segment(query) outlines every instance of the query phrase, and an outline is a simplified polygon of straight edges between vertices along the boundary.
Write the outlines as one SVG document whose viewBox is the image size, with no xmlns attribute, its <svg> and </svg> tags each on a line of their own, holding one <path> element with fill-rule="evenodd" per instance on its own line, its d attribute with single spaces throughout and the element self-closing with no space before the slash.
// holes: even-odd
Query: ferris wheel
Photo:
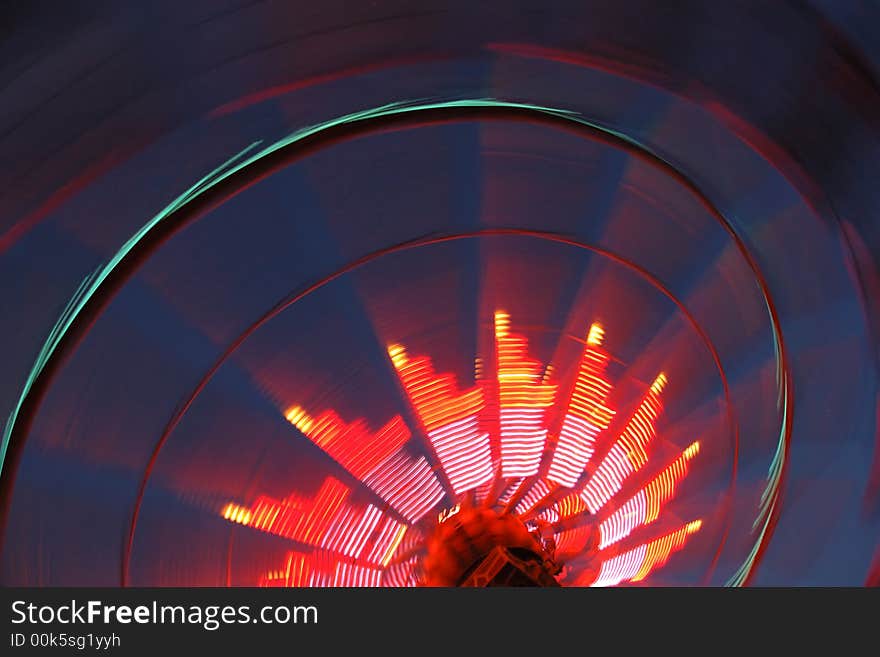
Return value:
<svg viewBox="0 0 880 657">
<path fill-rule="evenodd" d="M 235 37 L 202 40 L 178 62 L 146 55 L 140 42 L 96 70 L 88 50 L 64 101 L 77 108 L 59 120 L 50 100 L 1 127 L 0 152 L 12 171 L 0 233 L 4 310 L 0 494 L 0 582 L 16 585 L 368 587 L 463 586 L 629 587 L 861 582 L 875 556 L 877 394 L 873 187 L 859 173 L 874 170 L 866 70 L 824 31 L 799 33 L 783 58 L 773 39 L 748 54 L 750 67 L 728 67 L 709 37 L 688 51 L 635 34 L 629 10 L 568 2 L 547 25 L 526 12 L 471 29 L 443 14 L 384 15 L 350 26 L 317 8 L 307 38 L 273 13 L 286 10 L 259 4 L 201 18 L 191 26 Z M 704 17 L 706 33 L 761 39 L 765 25 L 794 23 L 801 9 L 784 4 L 741 17 L 733 6 Z M 50 85 L 27 82 L 68 65 L 21 66 L 21 104 Z M 652 3 L 643 2 L 644 25 L 672 20 Z M 796 91 L 749 78 L 799 81 Z M 585 41 L 568 30 L 577 24 L 597 32 Z M 254 22 L 236 23 L 238 11 L 254 12 Z"/>
</svg>

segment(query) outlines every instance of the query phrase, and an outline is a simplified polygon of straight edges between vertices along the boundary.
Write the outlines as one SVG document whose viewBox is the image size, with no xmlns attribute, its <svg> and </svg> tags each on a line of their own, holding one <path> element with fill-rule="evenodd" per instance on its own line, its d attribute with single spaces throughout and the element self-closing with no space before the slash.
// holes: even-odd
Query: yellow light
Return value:
<svg viewBox="0 0 880 657">
<path fill-rule="evenodd" d="M 700 530 L 702 524 L 702 520 L 698 519 L 689 523 L 686 527 L 687 534 L 693 534 Z"/>
<path fill-rule="evenodd" d="M 253 516 L 252 512 L 246 507 L 232 503 L 228 503 L 223 508 L 221 512 L 223 518 L 232 522 L 245 525 L 249 524 Z"/>
<path fill-rule="evenodd" d="M 403 538 L 407 531 L 407 527 L 403 525 L 398 528 L 398 529 L 392 542 L 381 561 L 382 567 L 387 567 L 392 557 L 403 539 Z"/>
<path fill-rule="evenodd" d="M 667 384 L 668 380 L 665 373 L 661 372 L 654 380 L 651 385 L 651 390 L 656 394 L 660 394 L 663 390 Z"/>
<path fill-rule="evenodd" d="M 510 321 L 509 315 L 504 311 L 495 311 L 494 320 L 495 318 L 495 328 L 496 336 L 500 338 L 506 337 L 509 331 Z"/>
<path fill-rule="evenodd" d="M 450 508 L 442 510 L 438 515 L 438 523 L 442 523 L 452 516 L 457 514 L 460 510 L 460 504 L 457 504 Z"/>
<path fill-rule="evenodd" d="M 396 344 L 388 345 L 388 353 L 395 367 L 399 369 L 400 368 L 407 363 L 407 358 L 405 349 L 402 345 Z"/>
<path fill-rule="evenodd" d="M 592 346 L 600 346 L 604 339 L 604 330 L 599 323 L 593 323 L 590 328 L 587 338 L 587 343 Z"/>
<path fill-rule="evenodd" d="M 300 406 L 295 406 L 290 408 L 285 415 L 286 419 L 298 429 L 304 433 L 309 434 L 314 425 L 314 420 Z"/>
</svg>

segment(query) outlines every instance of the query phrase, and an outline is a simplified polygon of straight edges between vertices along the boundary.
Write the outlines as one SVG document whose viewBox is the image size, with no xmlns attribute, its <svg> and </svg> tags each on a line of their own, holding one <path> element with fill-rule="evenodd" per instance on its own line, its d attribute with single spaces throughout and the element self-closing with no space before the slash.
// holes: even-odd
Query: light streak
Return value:
<svg viewBox="0 0 880 657">
<path fill-rule="evenodd" d="M 605 332 L 598 324 L 592 324 L 580 362 L 577 378 L 570 396 L 557 443 L 554 450 L 548 473 L 549 480 L 565 487 L 574 487 L 593 454 L 597 436 L 608 427 L 615 413 L 604 402 L 612 388 L 611 383 L 603 376 L 610 357 L 600 348 Z"/>
<path fill-rule="evenodd" d="M 608 500 L 620 490 L 625 480 L 644 466 L 648 459 L 648 446 L 656 436 L 655 421 L 662 409 L 660 396 L 667 382 L 666 374 L 660 373 L 652 383 L 623 430 L 619 437 L 581 491 L 581 496 L 593 514 L 598 512 Z"/>
<path fill-rule="evenodd" d="M 545 369 L 541 363 L 528 357 L 528 343 L 526 337 L 510 332 L 510 315 L 498 310 L 495 314 L 495 328 L 502 476 L 507 477 L 528 477 L 538 473 L 547 434 L 546 419 L 548 410 L 554 402 L 557 386 L 544 380 Z"/>
</svg>

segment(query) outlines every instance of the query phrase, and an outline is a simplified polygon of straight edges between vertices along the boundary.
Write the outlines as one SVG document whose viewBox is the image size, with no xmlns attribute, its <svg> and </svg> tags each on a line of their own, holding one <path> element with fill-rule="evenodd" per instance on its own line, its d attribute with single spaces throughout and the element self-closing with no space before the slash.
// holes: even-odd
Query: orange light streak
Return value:
<svg viewBox="0 0 880 657">
<path fill-rule="evenodd" d="M 672 532 L 614 557 L 603 562 L 598 576 L 591 586 L 612 586 L 625 581 L 635 582 L 644 580 L 652 571 L 664 565 L 672 553 L 683 548 L 688 536 L 698 531 L 702 524 L 702 520 L 696 520 Z"/>
<path fill-rule="evenodd" d="M 580 497 L 577 493 L 572 492 L 557 502 L 555 506 L 561 519 L 566 519 L 582 514 L 588 510 L 586 503 Z"/>
<path fill-rule="evenodd" d="M 547 435 L 547 412 L 554 402 L 557 386 L 544 380 L 549 377 L 550 368 L 546 370 L 541 363 L 528 357 L 528 342 L 525 337 L 510 332 L 510 319 L 506 312 L 496 311 L 495 316 L 495 326 L 502 477 L 522 477 L 531 476 L 538 473 Z"/>
<path fill-rule="evenodd" d="M 319 586 L 354 587 L 375 587 L 381 584 L 382 570 L 367 566 L 345 562 L 336 562 L 328 555 L 318 552 L 309 554 L 293 551 L 288 553 L 284 569 L 271 571 L 261 579 L 260 585 L 266 587 L 315 587 Z"/>
<path fill-rule="evenodd" d="M 371 432 L 363 419 L 347 424 L 331 409 L 314 418 L 296 405 L 287 411 L 286 418 L 313 442 L 357 478 L 365 483 L 400 514 L 412 522 L 418 521 L 443 497 L 442 487 L 425 460 L 412 457 L 403 447 L 412 435 L 401 417 L 397 415 L 376 432 Z"/>
<path fill-rule="evenodd" d="M 333 478 L 327 478 L 312 500 L 295 493 L 280 501 L 261 495 L 251 508 L 229 502 L 222 508 L 221 514 L 226 520 L 322 549 L 326 553 L 332 553 L 383 566 L 388 564 L 407 532 L 407 526 L 385 514 L 373 504 L 359 510 L 346 502 L 350 490 Z"/>
<path fill-rule="evenodd" d="M 221 514 L 224 519 L 240 524 L 249 525 L 253 516 L 252 512 L 248 508 L 233 503 L 229 503 L 223 507 Z"/>
<path fill-rule="evenodd" d="M 356 477 L 361 479 L 381 464 L 386 461 L 405 444 L 410 437 L 410 432 L 400 415 L 394 417 L 384 426 L 376 432 L 371 432 L 364 420 L 359 419 L 349 424 L 345 422 L 331 409 L 312 419 L 305 411 L 298 407 L 294 407 L 286 413 L 286 418 L 315 443 Z"/>
<path fill-rule="evenodd" d="M 699 451 L 699 442 L 694 442 L 678 457 L 610 516 L 600 524 L 600 549 L 603 549 L 626 537 L 639 526 L 647 525 L 658 518 L 663 506 L 674 496 L 676 485 L 686 477 L 688 472 L 688 463 Z"/>
<path fill-rule="evenodd" d="M 485 406 L 482 386 L 477 386 L 459 393 L 453 376 L 448 374 L 435 374 L 430 358 L 422 357 L 410 359 L 402 345 L 391 345 L 388 349 L 389 355 L 415 411 L 424 427 L 445 474 L 456 494 L 461 494 L 492 480 L 493 472 L 490 446 L 488 433 L 480 432 L 479 417 Z"/>
<path fill-rule="evenodd" d="M 555 533 L 556 549 L 557 554 L 561 554 L 567 552 L 580 552 L 586 545 L 590 537 L 591 529 L 589 526 L 580 526 Z"/>
<path fill-rule="evenodd" d="M 411 522 L 417 522 L 429 512 L 444 496 L 443 488 L 424 457 L 416 459 L 402 453 L 398 453 L 366 478 L 364 483 L 395 508 L 400 514 Z"/>
<path fill-rule="evenodd" d="M 655 422 L 662 409 L 660 396 L 667 382 L 665 374 L 661 373 L 656 377 L 615 443 L 584 487 L 581 495 L 592 513 L 598 512 L 608 500 L 620 490 L 624 482 L 628 477 L 642 468 L 648 459 L 647 448 L 656 435 Z"/>
<path fill-rule="evenodd" d="M 534 506 L 548 495 L 552 489 L 551 485 L 542 479 L 536 482 L 523 496 L 516 506 L 515 512 L 521 515 L 526 513 L 531 510 Z"/>
</svg>

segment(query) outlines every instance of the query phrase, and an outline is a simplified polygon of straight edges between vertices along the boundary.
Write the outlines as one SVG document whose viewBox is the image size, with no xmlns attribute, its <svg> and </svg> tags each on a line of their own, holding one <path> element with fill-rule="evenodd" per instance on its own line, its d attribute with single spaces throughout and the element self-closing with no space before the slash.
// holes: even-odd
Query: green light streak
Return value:
<svg viewBox="0 0 880 657">
<path fill-rule="evenodd" d="M 19 397 L 6 421 L 0 445 L 0 477 L 2 475 L 11 436 L 21 410 L 35 383 L 78 315 L 108 277 L 119 264 L 145 236 L 165 219 L 219 183 L 268 155 L 278 150 L 333 127 L 369 120 L 378 117 L 431 109 L 463 107 L 497 107 L 527 109 L 574 119 L 575 115 L 564 110 L 520 103 L 512 103 L 490 99 L 475 99 L 458 101 L 394 103 L 345 115 L 326 122 L 303 128 L 249 156 L 244 156 L 259 146 L 262 140 L 253 143 L 204 176 L 165 207 L 145 224 L 100 268 L 84 279 L 51 330 L 40 350 Z"/>
<path fill-rule="evenodd" d="M 755 566 L 758 552 L 768 530 L 778 501 L 788 438 L 787 428 L 789 411 L 788 403 L 789 381 L 782 365 L 782 353 L 780 341 L 774 326 L 773 336 L 776 367 L 776 380 L 778 392 L 777 407 L 782 413 L 780 431 L 775 452 L 768 471 L 768 481 L 761 495 L 758 515 L 752 525 L 752 532 L 759 531 L 758 537 L 745 561 L 727 581 L 725 586 L 742 586 L 747 580 Z M 767 307 L 768 315 L 771 310 Z"/>
<path fill-rule="evenodd" d="M 26 380 L 21 394 L 6 422 L 0 447 L 0 475 L 1 475 L 13 430 L 21 410 L 37 379 L 45 368 L 60 343 L 81 311 L 111 273 L 132 249 L 157 225 L 170 214 L 182 207 L 215 184 L 218 176 L 233 162 L 255 147 L 260 142 L 256 142 L 225 162 L 202 178 L 167 206 L 142 227 L 102 266 L 87 276 L 81 283 L 65 307 L 41 348 L 34 364 Z"/>
</svg>

